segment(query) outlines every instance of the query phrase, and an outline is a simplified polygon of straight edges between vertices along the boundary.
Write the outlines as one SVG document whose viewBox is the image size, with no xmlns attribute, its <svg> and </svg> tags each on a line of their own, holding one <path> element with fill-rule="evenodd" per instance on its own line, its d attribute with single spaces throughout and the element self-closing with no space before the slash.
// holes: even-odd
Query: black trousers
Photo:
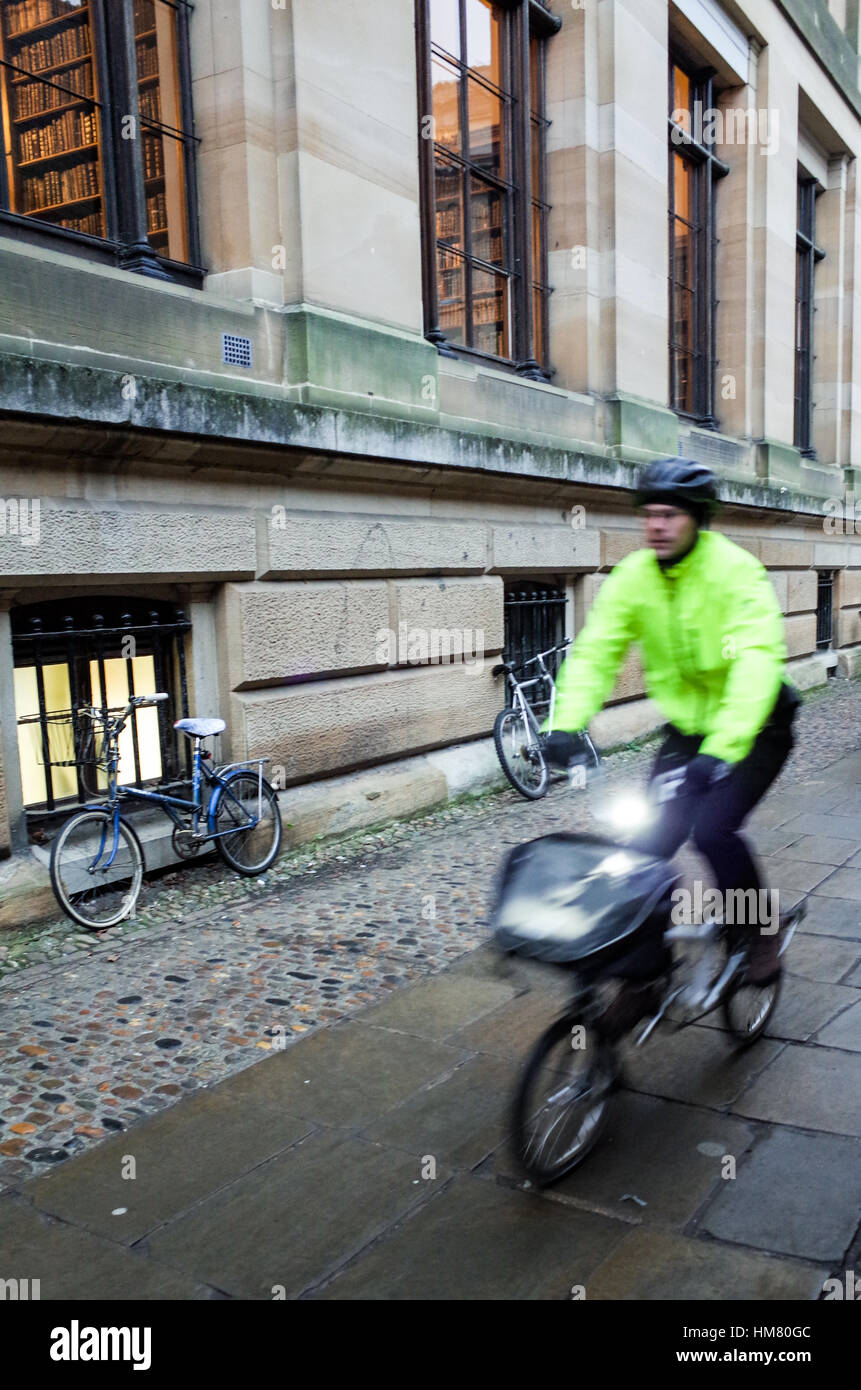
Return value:
<svg viewBox="0 0 861 1390">
<path fill-rule="evenodd" d="M 746 817 L 776 779 L 794 744 L 791 712 L 765 726 L 757 737 L 748 757 L 733 766 L 729 775 L 702 795 L 681 794 L 663 803 L 658 822 L 636 837 L 632 846 L 645 852 L 669 858 L 690 838 L 712 867 L 718 891 L 760 889 L 762 885 L 753 857 L 739 829 Z M 682 767 L 696 755 L 703 740 L 701 735 L 686 736 L 668 725 L 669 734 L 658 754 L 651 776 L 652 780 L 675 767 Z"/>
</svg>

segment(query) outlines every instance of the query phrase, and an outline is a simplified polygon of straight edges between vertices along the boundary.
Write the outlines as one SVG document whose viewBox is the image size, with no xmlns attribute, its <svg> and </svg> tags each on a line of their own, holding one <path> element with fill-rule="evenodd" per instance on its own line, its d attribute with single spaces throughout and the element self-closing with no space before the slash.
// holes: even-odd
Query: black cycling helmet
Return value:
<svg viewBox="0 0 861 1390">
<path fill-rule="evenodd" d="M 643 506 L 649 503 L 661 503 L 677 506 L 689 512 L 701 526 L 717 507 L 717 487 L 715 475 L 706 465 L 680 457 L 659 460 L 649 466 L 641 473 L 635 495 L 636 506 Z"/>
</svg>

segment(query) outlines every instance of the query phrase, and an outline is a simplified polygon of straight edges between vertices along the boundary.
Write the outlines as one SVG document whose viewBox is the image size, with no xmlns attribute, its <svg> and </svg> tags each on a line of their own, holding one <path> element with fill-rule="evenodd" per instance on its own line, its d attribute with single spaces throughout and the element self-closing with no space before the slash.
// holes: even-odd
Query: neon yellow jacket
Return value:
<svg viewBox="0 0 861 1390">
<path fill-rule="evenodd" d="M 700 751 L 732 764 L 745 758 L 773 709 L 783 679 L 786 655 L 781 611 L 766 571 L 757 559 L 721 534 L 703 531 L 693 549 L 679 563 L 662 571 L 652 549 L 639 549 L 620 562 L 602 584 L 584 626 L 560 672 L 552 729 L 582 730 L 611 694 L 629 645 L 635 641 L 641 648 L 647 690 L 669 721 L 683 733 L 704 735 Z"/>
</svg>

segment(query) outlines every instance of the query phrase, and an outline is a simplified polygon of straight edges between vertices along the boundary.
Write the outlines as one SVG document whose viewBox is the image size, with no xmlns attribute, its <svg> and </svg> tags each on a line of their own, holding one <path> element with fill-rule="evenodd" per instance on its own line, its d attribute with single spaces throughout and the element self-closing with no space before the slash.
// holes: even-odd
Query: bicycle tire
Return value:
<svg viewBox="0 0 861 1390">
<path fill-rule="evenodd" d="M 727 1027 L 739 1049 L 748 1047 L 761 1036 L 768 1024 L 779 1001 L 782 984 L 782 974 L 768 985 L 758 986 L 741 979 L 722 1002 L 722 1014 Z M 753 991 L 753 1003 L 744 1004 L 744 1000 L 748 997 L 748 991 Z M 752 1013 L 754 1022 L 749 1022 Z"/>
<path fill-rule="evenodd" d="M 101 931 L 117 924 L 132 914 L 140 891 L 145 865 L 143 851 L 137 834 L 128 822 L 120 817 L 117 855 L 109 870 L 113 877 L 100 883 L 94 876 L 90 884 L 80 878 L 88 857 L 97 853 L 100 844 L 113 846 L 112 815 L 106 812 L 84 811 L 68 820 L 52 844 L 50 866 L 52 888 L 64 913 L 79 925 L 89 930 Z M 73 887 L 76 882 L 83 882 L 80 890 Z M 129 859 L 123 855 L 123 844 Z"/>
<path fill-rule="evenodd" d="M 507 720 L 518 720 L 523 726 L 527 723 L 520 711 L 511 708 L 500 711 L 494 723 L 493 735 L 496 752 L 504 773 L 511 786 L 520 794 L 529 800 L 537 800 L 544 796 L 549 784 L 549 772 L 539 744 L 536 749 L 540 771 L 537 785 L 533 786 L 519 777 L 505 748 L 504 739 L 504 731 Z"/>
<path fill-rule="evenodd" d="M 512 1140 L 518 1164 L 530 1181 L 541 1188 L 558 1181 L 581 1163 L 596 1146 L 605 1129 L 611 1098 L 618 1074 L 614 1049 L 610 1043 L 582 1021 L 578 1015 L 572 1014 L 557 1019 L 538 1040 L 526 1064 L 517 1087 L 512 1108 Z M 595 1098 L 584 1114 L 584 1120 L 577 1132 L 578 1138 L 591 1116 L 591 1122 L 579 1142 L 567 1148 L 555 1161 L 551 1161 L 535 1141 L 535 1095 L 544 1080 L 553 1085 L 564 1080 L 561 1058 L 551 1064 L 549 1058 L 564 1040 L 566 1045 L 561 1054 L 570 1060 L 578 1050 L 585 1054 L 591 1050 L 583 1082 L 575 1081 L 575 1087 L 582 1087 L 566 1101 L 563 1088 L 549 1099 L 557 1107 L 557 1120 L 548 1114 L 547 1123 L 558 1130 L 572 1101 L 582 1096 L 584 1105 L 588 1105 L 589 1091 L 595 1091 Z M 571 1042 L 572 1030 L 579 1025 L 586 1029 L 587 1045 L 577 1050 Z M 538 1111 L 539 1119 L 547 1107 L 546 1101 Z"/>
<path fill-rule="evenodd" d="M 234 798 L 241 799 L 240 784 L 246 784 L 248 801 L 256 808 L 258 795 L 258 777 L 256 773 L 240 769 L 224 780 L 224 787 L 230 789 L 230 797 L 223 790 L 217 805 L 214 828 L 216 832 L 229 831 L 231 823 L 238 825 L 233 834 L 221 835 L 214 841 L 219 853 L 228 866 L 240 875 L 252 877 L 263 873 L 274 861 L 279 851 L 282 837 L 282 827 L 276 792 L 266 780 L 262 780 L 262 794 L 270 815 L 267 821 L 261 820 L 251 832 L 236 821 L 237 813 Z M 248 848 L 256 845 L 263 850 L 262 842 L 267 826 L 271 826 L 271 836 L 265 846 L 265 852 L 249 861 Z M 239 848 L 246 845 L 246 854 L 242 855 Z"/>
</svg>

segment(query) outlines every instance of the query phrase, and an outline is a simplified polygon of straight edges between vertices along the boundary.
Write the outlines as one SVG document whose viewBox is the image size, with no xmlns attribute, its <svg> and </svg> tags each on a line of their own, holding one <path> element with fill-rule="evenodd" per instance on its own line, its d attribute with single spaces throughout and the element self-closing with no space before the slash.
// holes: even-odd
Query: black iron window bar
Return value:
<svg viewBox="0 0 861 1390">
<path fill-rule="evenodd" d="M 95 705 L 105 713 L 119 713 L 126 705 L 108 706 L 105 661 L 123 655 L 123 647 L 132 637 L 135 656 L 152 656 L 156 689 L 169 692 L 171 700 L 156 707 L 162 774 L 158 784 L 164 788 L 188 786 L 192 775 L 190 743 L 184 739 L 184 777 L 172 726 L 174 717 L 188 717 L 188 692 L 184 637 L 192 628 L 182 609 L 176 609 L 173 620 L 163 621 L 158 610 L 152 609 L 146 622 L 135 621 L 130 613 L 121 614 L 119 625 L 105 626 L 103 615 L 93 613 L 90 626 L 81 627 L 72 614 L 65 615 L 60 630 L 45 630 L 43 616 L 30 617 L 29 630 L 13 629 L 13 654 L 16 666 L 34 666 L 39 713 L 18 718 L 18 726 L 39 724 L 46 797 L 44 805 L 27 808 L 28 817 L 40 818 L 68 807 L 68 797 L 58 803 L 51 769 L 75 766 L 78 804 L 99 795 L 98 772 L 99 747 L 89 720 L 78 713 L 80 708 Z M 71 709 L 48 709 L 43 668 L 60 663 L 67 666 Z M 136 784 L 142 783 L 138 711 L 130 719 Z M 71 746 L 58 751 L 51 734 L 59 726 L 71 727 Z M 148 692 L 136 691 L 133 656 L 124 656 L 128 696 Z M 91 661 L 96 661 L 101 699 L 95 700 L 89 673 Z"/>
<path fill-rule="evenodd" d="M 817 263 L 825 258 L 825 251 L 815 244 L 815 216 L 816 180 L 801 177 L 798 187 L 798 201 L 796 304 L 796 330 L 794 443 L 805 457 L 816 457 L 813 445 L 813 408 L 814 320 L 815 309 L 814 298 L 815 267 Z"/>
<path fill-rule="evenodd" d="M 538 654 L 564 641 L 567 598 L 563 588 L 526 582 L 507 587 L 504 601 L 504 660 L 518 667 Z M 554 678 L 561 663 L 561 654 L 556 654 L 545 661 Z M 531 703 L 537 708 L 546 703 L 541 697 L 540 688 L 536 687 L 528 693 Z M 530 678 L 538 674 L 534 667 L 525 674 Z"/>
<path fill-rule="evenodd" d="M 817 650 L 826 650 L 831 648 L 833 643 L 833 601 L 834 571 L 819 571 L 817 578 Z"/>
</svg>

